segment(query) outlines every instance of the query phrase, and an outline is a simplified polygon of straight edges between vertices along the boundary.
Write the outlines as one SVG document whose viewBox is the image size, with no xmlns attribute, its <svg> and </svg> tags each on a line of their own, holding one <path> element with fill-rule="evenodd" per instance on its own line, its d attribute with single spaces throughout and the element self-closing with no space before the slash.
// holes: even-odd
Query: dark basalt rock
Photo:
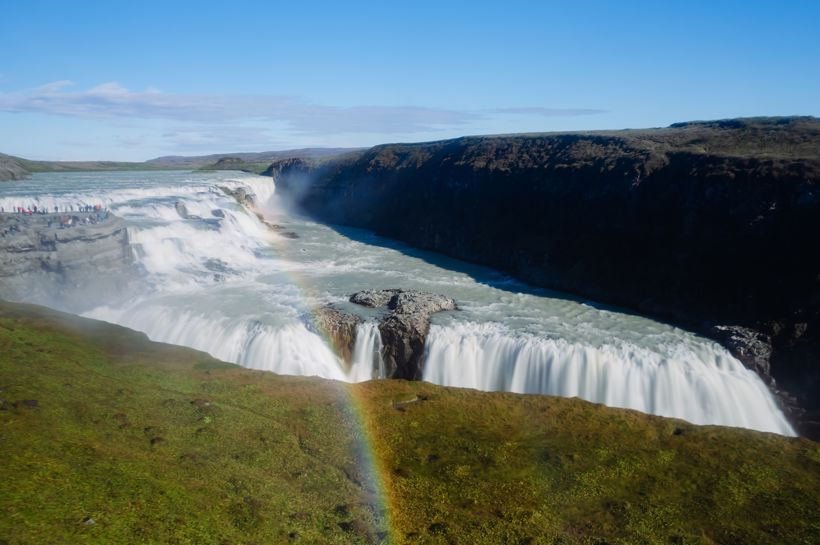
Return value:
<svg viewBox="0 0 820 545">
<path fill-rule="evenodd" d="M 725 347 L 740 361 L 748 368 L 754 371 L 763 378 L 766 382 L 771 384 L 773 380 L 770 374 L 770 360 L 772 353 L 772 341 L 771 337 L 753 329 L 745 327 L 732 325 L 728 326 L 719 325 L 712 327 L 709 331 L 710 336 Z"/>
<path fill-rule="evenodd" d="M 432 314 L 443 311 L 456 309 L 455 300 L 442 295 L 418 291 L 405 291 L 401 289 L 387 289 L 377 290 L 367 289 L 351 295 L 350 302 L 372 309 L 382 309 L 384 313 L 378 325 L 382 343 L 382 357 L 387 378 L 418 380 L 423 376 L 422 356 Z M 311 325 L 328 336 L 336 353 L 347 363 L 351 363 L 356 338 L 357 326 L 364 321 L 362 317 L 330 305 L 314 311 Z"/>
<path fill-rule="evenodd" d="M 809 411 L 820 411 L 820 252 L 816 251 L 820 222 L 820 120 L 811 117 L 746 119 L 686 123 L 663 129 L 470 137 L 429 143 L 381 145 L 318 164 L 298 159 L 276 162 L 269 167 L 279 194 L 319 221 L 367 229 L 415 246 L 499 269 L 532 284 L 631 309 L 714 337 L 707 329 L 716 324 L 730 324 L 748 329 L 718 335 L 744 362 L 796 396 L 799 405 Z M 767 373 L 765 336 L 772 339 Z"/>
<path fill-rule="evenodd" d="M 390 378 L 398 378 L 410 380 L 418 380 L 423 376 L 422 361 L 425 341 L 432 314 L 457 308 L 454 299 L 442 295 L 416 291 L 406 291 L 399 289 L 387 289 L 383 290 L 367 290 L 353 294 L 350 298 L 350 302 L 373 308 L 385 307 L 391 312 L 378 324 L 383 346 L 382 356 L 387 374 Z"/>
</svg>

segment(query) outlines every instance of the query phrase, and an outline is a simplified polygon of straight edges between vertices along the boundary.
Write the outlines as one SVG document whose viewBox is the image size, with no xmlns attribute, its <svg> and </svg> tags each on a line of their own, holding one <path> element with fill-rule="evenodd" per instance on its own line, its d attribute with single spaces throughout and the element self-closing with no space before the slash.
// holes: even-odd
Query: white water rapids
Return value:
<svg viewBox="0 0 820 545">
<path fill-rule="evenodd" d="M 329 227 L 293 216 L 278 208 L 271 179 L 235 173 L 132 172 L 38 174 L 29 179 L 0 186 L 0 204 L 7 212 L 16 206 L 61 207 L 100 203 L 128 221 L 130 244 L 147 286 L 134 294 L 110 294 L 83 309 L 67 309 L 143 331 L 152 339 L 192 347 L 246 367 L 286 374 L 311 375 L 356 382 L 384 376 L 378 329 L 372 320 L 359 327 L 352 366 L 342 364 L 322 337 L 308 326 L 310 310 L 327 303 L 343 304 L 351 293 L 362 289 L 399 287 L 442 293 L 455 298 L 461 310 L 435 315 L 426 346 L 423 379 L 443 385 L 578 397 L 592 401 L 705 424 L 738 426 L 790 435 L 795 434 L 762 381 L 718 344 L 665 324 L 528 287 L 493 271 L 409 248 L 362 231 Z M 220 188 L 245 188 L 254 193 L 267 220 L 299 236 L 293 239 L 269 228 L 252 213 L 239 205 Z M 190 219 L 181 218 L 175 204 L 184 204 Z"/>
</svg>

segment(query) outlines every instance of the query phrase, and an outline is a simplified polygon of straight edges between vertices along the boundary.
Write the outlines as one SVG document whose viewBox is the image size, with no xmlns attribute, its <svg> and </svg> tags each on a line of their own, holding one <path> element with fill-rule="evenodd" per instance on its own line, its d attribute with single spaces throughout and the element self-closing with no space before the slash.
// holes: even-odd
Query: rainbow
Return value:
<svg viewBox="0 0 820 545">
<path fill-rule="evenodd" d="M 392 510 L 386 486 L 386 471 L 376 454 L 374 433 L 366 415 L 365 404 L 360 390 L 353 384 L 345 382 L 340 390 L 343 404 L 346 408 L 347 415 L 355 429 L 354 448 L 354 456 L 360 473 L 364 478 L 369 503 L 373 506 L 374 524 L 370 534 L 384 536 L 386 544 L 393 542 L 393 528 L 390 515 Z M 304 302 L 312 298 L 314 289 L 294 271 L 285 275 L 300 295 L 300 311 L 305 315 L 312 315 L 315 311 Z M 260 221 L 272 230 L 268 238 L 271 248 L 282 257 L 287 258 L 292 245 L 282 244 L 283 238 L 274 232 L 272 225 L 265 217 L 263 211 L 258 208 L 250 210 Z M 346 365 L 339 356 L 341 351 L 335 336 L 323 327 L 321 321 L 316 321 L 314 330 L 322 340 L 337 356 L 343 369 Z"/>
</svg>

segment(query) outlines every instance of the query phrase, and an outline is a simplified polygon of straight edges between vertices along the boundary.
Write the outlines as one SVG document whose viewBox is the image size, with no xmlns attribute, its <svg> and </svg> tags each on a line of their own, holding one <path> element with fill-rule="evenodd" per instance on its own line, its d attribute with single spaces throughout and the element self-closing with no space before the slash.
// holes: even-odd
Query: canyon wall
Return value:
<svg viewBox="0 0 820 545">
<path fill-rule="evenodd" d="M 267 172 L 274 177 L 278 193 L 308 214 L 324 222 L 356 226 L 427 249 L 500 269 L 532 284 L 563 291 L 678 323 L 724 342 L 742 361 L 797 397 L 804 429 L 816 435 L 816 412 L 820 407 L 820 268 L 820 120 L 813 118 L 762 118 L 676 124 L 664 129 L 580 133 L 469 137 L 431 143 L 384 145 L 325 161 L 287 159 L 273 163 Z"/>
</svg>

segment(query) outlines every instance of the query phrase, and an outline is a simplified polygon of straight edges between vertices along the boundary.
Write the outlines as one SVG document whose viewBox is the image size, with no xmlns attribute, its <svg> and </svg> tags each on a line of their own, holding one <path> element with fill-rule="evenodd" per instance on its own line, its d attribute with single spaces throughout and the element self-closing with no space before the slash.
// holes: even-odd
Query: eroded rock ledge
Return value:
<svg viewBox="0 0 820 545">
<path fill-rule="evenodd" d="M 352 294 L 349 302 L 365 307 L 384 311 L 378 325 L 383 345 L 382 356 L 387 377 L 419 381 L 423 375 L 422 360 L 426 336 L 429 330 L 431 316 L 438 312 L 457 309 L 454 299 L 444 295 L 412 290 L 394 289 L 365 290 Z M 328 305 L 316 311 L 313 323 L 329 336 L 338 354 L 349 363 L 353 351 L 357 327 L 364 320 L 359 315 Z"/>
<path fill-rule="evenodd" d="M 24 302 L 44 304 L 56 308 L 80 312 L 99 305 L 100 301 L 110 301 L 127 295 L 138 279 L 137 270 L 129 243 L 125 220 L 112 215 L 97 223 L 88 223 L 81 220 L 89 214 L 64 214 L 26 215 L 5 213 L 0 215 L 0 290 L 5 298 Z M 71 220 L 69 227 L 65 227 L 66 217 Z"/>
<path fill-rule="evenodd" d="M 415 380 L 421 379 L 423 373 L 422 360 L 426 336 L 428 332 L 432 314 L 456 308 L 455 301 L 447 296 L 417 291 L 404 291 L 400 289 L 387 289 L 383 290 L 366 290 L 353 294 L 349 300 L 353 303 L 373 308 L 385 307 L 391 312 L 378 324 L 383 346 L 382 355 L 388 377 Z"/>
</svg>

